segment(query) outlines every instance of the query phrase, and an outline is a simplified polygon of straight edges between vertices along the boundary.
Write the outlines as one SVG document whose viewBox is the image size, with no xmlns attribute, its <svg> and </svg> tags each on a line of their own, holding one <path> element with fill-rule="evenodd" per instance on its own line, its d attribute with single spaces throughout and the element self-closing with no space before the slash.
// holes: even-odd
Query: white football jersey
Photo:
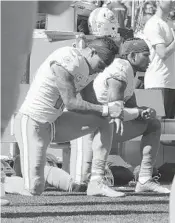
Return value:
<svg viewBox="0 0 175 223">
<path fill-rule="evenodd" d="M 59 64 L 71 74 L 74 78 L 74 83 L 76 88 L 77 94 L 81 90 L 87 85 L 94 79 L 94 75 L 89 75 L 89 69 L 88 65 L 86 61 L 78 49 L 71 47 L 63 47 L 53 52 L 43 63 L 39 68 L 36 73 L 35 77 L 31 85 L 25 100 L 20 109 L 21 113 L 28 115 L 35 120 L 43 123 L 47 122 L 51 123 L 55 121 L 62 113 L 65 106 L 60 95 L 59 90 L 57 86 L 57 81 L 58 81 L 57 77 L 51 70 L 50 64 L 55 61 Z"/>
<path fill-rule="evenodd" d="M 107 80 L 111 78 L 112 78 L 123 81 L 127 84 L 124 94 L 124 100 L 125 102 L 133 95 L 135 87 L 135 79 L 133 69 L 129 62 L 126 60 L 118 58 L 116 58 L 111 65 L 108 66 L 103 72 L 98 74 L 94 81 L 93 86 L 98 102 L 104 104 L 108 103 L 108 87 Z"/>
</svg>

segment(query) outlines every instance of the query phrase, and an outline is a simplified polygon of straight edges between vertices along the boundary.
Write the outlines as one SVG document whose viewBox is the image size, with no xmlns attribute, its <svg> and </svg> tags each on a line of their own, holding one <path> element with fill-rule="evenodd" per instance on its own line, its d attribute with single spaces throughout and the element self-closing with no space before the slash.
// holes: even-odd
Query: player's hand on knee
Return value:
<svg viewBox="0 0 175 223">
<path fill-rule="evenodd" d="M 151 108 L 148 108 L 148 112 L 149 112 L 150 119 L 152 119 L 156 118 L 156 114 L 157 115 L 155 110 Z"/>
<path fill-rule="evenodd" d="M 143 120 L 145 120 L 154 119 L 156 116 L 156 111 L 154 109 L 150 108 L 141 108 L 141 110 L 140 115 Z"/>
</svg>

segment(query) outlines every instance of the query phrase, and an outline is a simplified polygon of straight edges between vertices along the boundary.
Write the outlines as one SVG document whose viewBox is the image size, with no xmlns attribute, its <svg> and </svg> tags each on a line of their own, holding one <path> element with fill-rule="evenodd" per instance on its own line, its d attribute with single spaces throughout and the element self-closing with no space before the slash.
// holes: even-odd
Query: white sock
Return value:
<svg viewBox="0 0 175 223">
<path fill-rule="evenodd" d="M 90 181 L 97 181 L 101 179 L 102 179 L 103 176 L 99 175 L 92 175 L 90 179 Z"/>
<path fill-rule="evenodd" d="M 143 184 L 144 183 L 150 179 L 152 178 L 153 167 L 152 166 L 152 161 L 151 148 L 150 146 L 146 146 L 143 150 L 143 156 L 142 160 L 139 174 L 139 178 L 138 181 Z"/>
<path fill-rule="evenodd" d="M 96 160 L 98 159 L 92 161 L 92 163 L 91 176 L 90 181 L 97 180 L 103 178 L 105 170 L 106 162 L 107 161 L 101 160 Z"/>
<path fill-rule="evenodd" d="M 151 177 L 139 177 L 138 181 L 142 184 L 146 183 L 147 181 L 151 179 Z"/>
</svg>

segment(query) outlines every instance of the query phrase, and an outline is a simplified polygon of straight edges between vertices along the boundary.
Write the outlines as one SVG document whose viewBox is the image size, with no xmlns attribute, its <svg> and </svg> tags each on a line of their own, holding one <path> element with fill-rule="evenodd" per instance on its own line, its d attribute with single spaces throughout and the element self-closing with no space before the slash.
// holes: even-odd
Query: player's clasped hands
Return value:
<svg viewBox="0 0 175 223">
<path fill-rule="evenodd" d="M 152 119 L 156 117 L 156 111 L 154 109 L 146 107 L 139 108 L 142 109 L 140 111 L 140 115 L 143 120 L 147 120 Z"/>
</svg>

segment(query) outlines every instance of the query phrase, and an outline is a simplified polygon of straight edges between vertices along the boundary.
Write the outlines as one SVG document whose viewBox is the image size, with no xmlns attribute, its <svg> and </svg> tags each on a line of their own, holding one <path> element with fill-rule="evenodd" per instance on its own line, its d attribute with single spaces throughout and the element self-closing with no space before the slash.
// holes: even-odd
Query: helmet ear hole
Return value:
<svg viewBox="0 0 175 223">
<path fill-rule="evenodd" d="M 76 43 L 74 43 L 73 42 L 72 47 L 76 48 Z"/>
</svg>

